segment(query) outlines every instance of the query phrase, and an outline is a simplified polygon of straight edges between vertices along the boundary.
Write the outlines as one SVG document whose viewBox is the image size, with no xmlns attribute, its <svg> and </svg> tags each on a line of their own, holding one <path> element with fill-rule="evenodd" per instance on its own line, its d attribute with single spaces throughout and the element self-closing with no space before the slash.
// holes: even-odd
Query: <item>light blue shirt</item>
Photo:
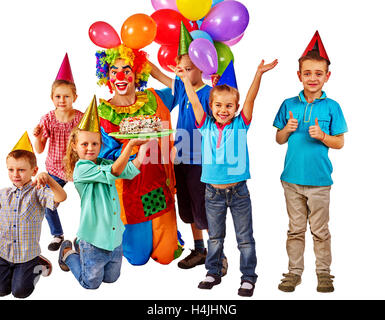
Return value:
<svg viewBox="0 0 385 320">
<path fill-rule="evenodd" d="M 347 125 L 343 114 L 339 104 L 335 101 L 326 97 L 326 93 L 322 91 L 322 96 L 311 103 L 306 102 L 303 91 L 296 97 L 286 99 L 282 104 L 275 118 L 273 125 L 280 130 L 285 127 L 290 117 L 289 111 L 293 112 L 293 117 L 298 120 L 298 127 L 296 131 L 291 134 L 288 140 L 288 147 L 285 159 L 284 169 L 280 179 L 286 182 L 300 185 L 321 186 L 328 186 L 333 184 L 331 176 L 333 169 L 332 164 L 328 156 L 328 147 L 320 141 L 311 137 L 308 132 L 310 126 L 315 125 L 316 117 L 322 131 L 329 135 L 334 136 L 347 132 Z"/>
<path fill-rule="evenodd" d="M 218 184 L 225 184 L 239 182 L 246 180 L 250 178 L 249 165 L 249 159 L 247 143 L 247 132 L 251 123 L 246 121 L 242 113 L 237 116 L 229 123 L 222 126 L 217 123 L 214 118 L 206 114 L 198 128 L 202 135 L 202 172 L 201 181 L 205 183 Z"/>
</svg>

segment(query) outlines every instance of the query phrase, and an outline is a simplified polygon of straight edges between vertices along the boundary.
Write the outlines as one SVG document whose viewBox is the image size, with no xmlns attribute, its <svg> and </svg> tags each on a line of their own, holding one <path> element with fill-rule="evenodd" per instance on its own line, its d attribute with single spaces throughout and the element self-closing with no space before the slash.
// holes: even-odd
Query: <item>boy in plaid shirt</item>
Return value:
<svg viewBox="0 0 385 320">
<path fill-rule="evenodd" d="M 8 155 L 6 161 L 9 179 L 13 183 L 12 187 L 0 189 L 0 297 L 11 293 L 18 298 L 26 298 L 33 292 L 36 282 L 45 267 L 45 277 L 51 273 L 52 267 L 49 261 L 40 255 L 40 249 L 39 242 L 42 223 L 44 216 L 45 208 L 55 209 L 58 203 L 66 200 L 66 193 L 58 183 L 45 172 L 39 174 L 33 182 L 31 177 L 36 175 L 38 170 L 36 159 L 30 144 L 29 151 L 16 147 Z M 22 136 L 29 142 L 28 134 Z"/>
</svg>

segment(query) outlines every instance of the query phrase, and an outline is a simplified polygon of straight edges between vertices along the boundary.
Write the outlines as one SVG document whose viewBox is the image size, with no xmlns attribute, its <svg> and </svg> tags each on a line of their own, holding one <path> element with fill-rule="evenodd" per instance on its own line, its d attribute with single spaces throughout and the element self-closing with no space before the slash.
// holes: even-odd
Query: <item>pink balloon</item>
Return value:
<svg viewBox="0 0 385 320">
<path fill-rule="evenodd" d="M 176 4 L 176 0 L 151 0 L 153 8 L 156 10 L 165 9 L 171 9 L 179 12 L 179 11 Z"/>
<path fill-rule="evenodd" d="M 216 73 L 218 68 L 218 59 L 217 52 L 213 44 L 208 40 L 203 38 L 199 38 L 192 41 L 189 47 L 189 56 L 191 60 L 197 68 L 201 70 L 204 74 L 209 75 Z"/>
<path fill-rule="evenodd" d="M 242 34 L 235 38 L 227 41 L 223 41 L 223 43 L 229 46 L 232 46 L 236 44 L 243 38 L 244 34 L 243 32 Z"/>
<path fill-rule="evenodd" d="M 111 48 L 119 46 L 121 42 L 119 35 L 111 25 L 103 21 L 99 21 L 92 24 L 89 29 L 89 36 L 91 40 L 94 44 L 103 48 Z"/>
</svg>

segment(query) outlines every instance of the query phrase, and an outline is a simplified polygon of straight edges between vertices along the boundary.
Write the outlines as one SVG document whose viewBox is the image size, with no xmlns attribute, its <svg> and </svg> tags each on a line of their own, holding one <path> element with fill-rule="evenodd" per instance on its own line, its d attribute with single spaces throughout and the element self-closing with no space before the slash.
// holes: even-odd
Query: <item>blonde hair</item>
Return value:
<svg viewBox="0 0 385 320">
<path fill-rule="evenodd" d="M 209 99 L 209 104 L 211 108 L 214 99 L 214 95 L 216 94 L 220 94 L 222 92 L 228 92 L 234 95 L 236 105 L 238 105 L 240 99 L 240 95 L 238 90 L 235 88 L 225 84 L 221 85 L 219 85 L 215 86 L 211 89 Z"/>
<path fill-rule="evenodd" d="M 76 86 L 75 84 L 66 80 L 55 80 L 52 85 L 51 90 L 51 99 L 53 99 L 55 89 L 61 86 L 68 86 L 71 90 L 73 94 L 74 97 L 77 97 L 77 93 Z"/>
</svg>

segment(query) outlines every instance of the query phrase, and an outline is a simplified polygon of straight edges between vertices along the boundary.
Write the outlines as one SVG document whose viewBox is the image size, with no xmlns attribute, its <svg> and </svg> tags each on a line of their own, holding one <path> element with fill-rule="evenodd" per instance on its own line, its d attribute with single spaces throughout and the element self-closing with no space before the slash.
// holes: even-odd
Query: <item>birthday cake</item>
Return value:
<svg viewBox="0 0 385 320">
<path fill-rule="evenodd" d="M 122 134 L 135 134 L 140 133 L 157 132 L 162 130 L 161 122 L 160 118 L 155 116 L 149 115 L 140 115 L 140 116 L 124 118 L 120 123 L 119 128 L 120 126 L 119 133 Z"/>
</svg>

